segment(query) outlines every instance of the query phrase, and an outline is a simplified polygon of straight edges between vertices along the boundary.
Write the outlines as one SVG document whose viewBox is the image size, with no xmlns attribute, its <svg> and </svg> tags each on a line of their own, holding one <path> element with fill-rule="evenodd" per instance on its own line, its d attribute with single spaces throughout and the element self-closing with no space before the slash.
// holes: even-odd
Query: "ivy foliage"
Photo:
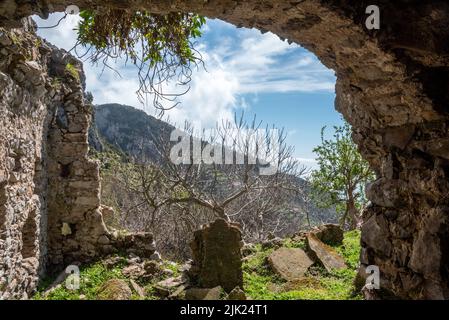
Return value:
<svg viewBox="0 0 449 320">
<path fill-rule="evenodd" d="M 80 13 L 81 20 L 77 28 L 78 36 L 77 46 L 81 45 L 87 51 L 80 55 L 89 58 L 93 63 L 100 62 L 109 67 L 109 59 L 125 58 L 137 67 L 140 84 L 138 92 L 140 98 L 144 99 L 148 93 L 154 96 L 154 102 L 157 107 L 165 107 L 160 101 L 165 98 L 169 100 L 177 94 L 168 94 L 162 90 L 168 81 L 175 79 L 178 84 L 185 85 L 189 83 L 191 79 L 192 67 L 197 66 L 201 59 L 200 54 L 195 50 L 193 40 L 202 36 L 202 28 L 206 21 L 204 17 L 195 14 L 174 12 L 166 14 L 155 14 L 145 11 L 132 11 L 110 8 L 99 8 L 95 10 L 85 10 Z"/>
</svg>

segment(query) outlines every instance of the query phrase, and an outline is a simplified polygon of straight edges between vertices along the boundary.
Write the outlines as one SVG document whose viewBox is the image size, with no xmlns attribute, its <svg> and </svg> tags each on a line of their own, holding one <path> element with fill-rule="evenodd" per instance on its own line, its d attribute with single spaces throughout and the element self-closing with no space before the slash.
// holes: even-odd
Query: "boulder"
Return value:
<svg viewBox="0 0 449 320">
<path fill-rule="evenodd" d="M 194 283 L 203 288 L 212 288 L 220 286 L 228 293 L 236 287 L 243 287 L 242 257 L 241 250 L 243 244 L 240 228 L 235 224 L 229 223 L 223 219 L 219 219 L 200 230 L 194 232 L 194 239 L 191 244 L 193 259 L 192 267 L 189 271 L 189 275 Z"/>
<path fill-rule="evenodd" d="M 122 274 L 126 277 L 132 279 L 137 279 L 141 277 L 145 274 L 145 271 L 142 266 L 137 264 L 134 264 L 126 267 L 122 270 Z"/>
<path fill-rule="evenodd" d="M 340 245 L 343 243 L 344 233 L 342 229 L 339 225 L 335 224 L 326 224 L 320 226 L 315 230 L 313 232 L 316 236 L 319 239 L 326 244 L 331 245 Z"/>
<path fill-rule="evenodd" d="M 361 241 L 377 253 L 382 256 L 390 256 L 392 249 L 392 245 L 389 239 L 388 229 L 388 225 L 384 218 L 380 215 L 373 215 L 366 220 L 362 226 Z"/>
<path fill-rule="evenodd" d="M 331 271 L 337 269 L 337 270 L 344 269 L 347 267 L 345 263 L 343 258 L 331 247 L 327 245 L 317 238 L 315 234 L 312 233 L 307 236 L 306 240 L 308 248 L 311 254 L 315 259 L 318 262 L 322 263 L 326 270 L 330 272 Z"/>
<path fill-rule="evenodd" d="M 163 297 L 168 297 L 174 292 L 178 291 L 177 289 L 182 286 L 185 282 L 185 280 L 181 277 L 174 277 L 158 282 L 154 287 L 154 288 L 158 294 L 159 295 Z"/>
<path fill-rule="evenodd" d="M 163 280 L 157 283 L 157 286 L 163 287 L 169 289 L 175 288 L 179 286 L 184 283 L 184 282 L 181 277 L 175 277 L 177 278 L 172 277 L 165 280 Z"/>
<path fill-rule="evenodd" d="M 170 296 L 170 290 L 166 288 L 155 285 L 154 288 L 155 294 L 162 298 L 166 298 Z"/>
<path fill-rule="evenodd" d="M 244 292 L 241 288 L 237 287 L 230 292 L 228 296 L 228 300 L 241 300 L 239 301 L 247 300 L 247 298 Z"/>
<path fill-rule="evenodd" d="M 101 288 L 99 289 L 98 294 L 98 300 L 128 300 L 132 297 L 132 292 L 126 281 L 119 279 L 111 279 L 103 284 Z"/>
<path fill-rule="evenodd" d="M 161 272 L 161 268 L 158 262 L 152 260 L 148 261 L 149 260 L 145 261 L 143 267 L 146 275 L 151 276 L 153 276 Z"/>
<path fill-rule="evenodd" d="M 122 263 L 124 259 L 122 257 L 118 256 L 111 256 L 102 261 L 103 267 L 104 265 L 107 269 L 111 269 L 115 267 L 121 263 Z"/>
<path fill-rule="evenodd" d="M 296 248 L 288 248 L 282 247 L 273 252 L 268 258 L 268 261 L 272 269 L 285 280 L 290 281 L 301 278 L 313 263 L 313 262 L 302 249 Z"/>
<path fill-rule="evenodd" d="M 212 288 L 190 288 L 186 290 L 185 295 L 185 299 L 188 300 L 220 300 L 223 289 L 219 286 Z"/>
</svg>

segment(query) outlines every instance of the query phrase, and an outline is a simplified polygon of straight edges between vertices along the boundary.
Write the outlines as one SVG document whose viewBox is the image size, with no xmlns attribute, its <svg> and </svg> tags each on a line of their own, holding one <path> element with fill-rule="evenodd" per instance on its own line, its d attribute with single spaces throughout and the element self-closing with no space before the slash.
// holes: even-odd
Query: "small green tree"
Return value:
<svg viewBox="0 0 449 320">
<path fill-rule="evenodd" d="M 314 151 L 317 155 L 318 169 L 312 172 L 311 179 L 314 200 L 318 206 L 326 208 L 335 206 L 340 219 L 340 223 L 343 227 L 347 226 L 351 229 L 355 229 L 359 223 L 361 210 L 367 201 L 364 190 L 366 183 L 373 179 L 374 175 L 367 162 L 363 159 L 358 151 L 356 146 L 351 137 L 351 126 L 346 123 L 341 127 L 334 126 L 334 130 L 333 139 L 329 140 L 325 138 L 325 131 L 326 127 L 323 127 L 321 133 L 321 145 L 315 148 Z"/>
</svg>

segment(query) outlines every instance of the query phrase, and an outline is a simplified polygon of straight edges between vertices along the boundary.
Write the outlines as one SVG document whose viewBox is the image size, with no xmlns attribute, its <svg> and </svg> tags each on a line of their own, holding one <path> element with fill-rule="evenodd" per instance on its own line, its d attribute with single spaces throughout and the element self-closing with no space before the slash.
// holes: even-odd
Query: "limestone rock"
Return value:
<svg viewBox="0 0 449 320">
<path fill-rule="evenodd" d="M 142 266 L 135 264 L 125 267 L 122 271 L 122 274 L 126 277 L 130 278 L 131 279 L 137 279 L 143 276 L 145 272 Z"/>
<path fill-rule="evenodd" d="M 173 277 L 161 281 L 157 283 L 157 286 L 169 289 L 172 289 L 179 286 L 185 282 L 180 278 L 182 277 Z"/>
<path fill-rule="evenodd" d="M 190 288 L 186 290 L 185 295 L 185 299 L 188 300 L 220 300 L 222 293 L 223 289 L 219 286 L 212 288 Z"/>
<path fill-rule="evenodd" d="M 384 207 L 389 208 L 400 207 L 405 205 L 406 193 L 406 185 L 404 181 L 400 180 L 390 180 L 382 178 L 368 184 L 366 190 L 367 197 L 375 204 Z"/>
<path fill-rule="evenodd" d="M 236 286 L 228 295 L 228 300 L 238 300 L 242 301 L 243 300 L 247 300 L 246 294 L 244 292 L 241 288 L 237 287 Z"/>
<path fill-rule="evenodd" d="M 112 279 L 104 283 L 99 290 L 98 295 L 98 299 L 103 300 L 128 300 L 132 297 L 132 292 L 125 280 L 119 279 Z"/>
<path fill-rule="evenodd" d="M 284 279 L 288 281 L 298 279 L 302 277 L 308 269 L 313 263 L 313 262 L 302 249 L 296 248 L 288 248 L 282 247 L 273 252 L 268 258 L 268 261 L 273 270 L 278 274 Z"/>
<path fill-rule="evenodd" d="M 102 263 L 106 268 L 111 269 L 113 268 L 122 262 L 123 260 L 124 259 L 119 256 L 112 256 L 107 258 L 103 260 L 102 259 Z"/>
<path fill-rule="evenodd" d="M 149 260 L 151 261 L 145 261 L 143 267 L 146 274 L 146 275 L 151 276 L 153 276 L 161 272 L 161 269 L 159 264 L 155 261 Z"/>
<path fill-rule="evenodd" d="M 318 239 L 315 235 L 311 233 L 307 237 L 307 246 L 311 253 L 315 256 L 317 260 L 323 264 L 327 271 L 331 271 L 335 269 L 337 270 L 344 269 L 347 267 L 343 259 L 335 250 Z"/>
<path fill-rule="evenodd" d="M 411 125 L 405 125 L 407 126 L 391 127 L 386 129 L 383 135 L 383 143 L 388 147 L 396 147 L 404 150 L 411 140 L 415 131 L 415 126 Z"/>
<path fill-rule="evenodd" d="M 319 226 L 316 231 L 315 229 L 313 232 L 317 238 L 323 242 L 324 243 L 330 245 L 341 245 L 343 241 L 344 235 L 342 228 L 339 225 L 335 224 L 326 224 Z"/>
<path fill-rule="evenodd" d="M 385 230 L 387 229 L 387 225 L 385 220 L 380 216 L 373 215 L 366 220 L 362 226 L 362 232 L 361 241 L 367 245 L 378 253 L 384 256 L 389 256 L 391 252 L 392 248 L 391 244 L 388 238 L 388 234 Z"/>
<path fill-rule="evenodd" d="M 168 298 L 170 295 L 170 290 L 164 287 L 161 287 L 157 285 L 156 285 L 153 287 L 156 294 L 157 295 L 162 298 Z"/>
<path fill-rule="evenodd" d="M 193 280 L 203 287 L 208 288 L 220 286 L 228 293 L 236 287 L 243 287 L 242 256 L 241 252 L 242 242 L 241 232 L 238 226 L 229 223 L 222 219 L 219 219 L 200 230 L 196 231 L 194 235 L 194 239 L 191 245 L 193 256 L 193 264 L 197 271 Z M 192 267 L 189 273 L 192 273 Z"/>
</svg>

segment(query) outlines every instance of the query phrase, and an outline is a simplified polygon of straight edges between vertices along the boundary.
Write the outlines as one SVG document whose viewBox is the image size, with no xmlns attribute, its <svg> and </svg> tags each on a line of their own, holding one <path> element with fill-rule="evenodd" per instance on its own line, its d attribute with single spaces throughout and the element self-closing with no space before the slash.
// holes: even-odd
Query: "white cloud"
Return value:
<svg viewBox="0 0 449 320">
<path fill-rule="evenodd" d="M 256 101 L 259 93 L 308 92 L 315 92 L 319 91 L 330 92 L 334 90 L 335 79 L 333 73 L 320 64 L 316 57 L 295 45 L 290 45 L 271 33 L 262 34 L 256 30 L 240 29 L 234 32 L 228 23 L 213 21 L 204 30 L 209 33 L 213 33 L 215 28 L 221 28 L 225 35 L 210 43 L 203 41 L 199 47 L 205 61 L 207 71 L 203 70 L 194 73 L 190 91 L 180 98 L 181 106 L 166 113 L 175 123 L 183 123 L 185 119 L 203 126 L 213 126 L 216 121 L 233 118 L 234 112 L 245 108 Z M 121 61 L 114 65 L 121 77 L 116 72 L 106 69 L 101 75 L 102 68 L 85 63 L 88 90 L 92 92 L 96 103 L 121 103 L 143 108 L 149 113 L 153 113 L 150 107 L 141 106 L 135 93 L 138 88 L 138 82 L 135 70 L 132 66 L 124 67 Z M 40 29 L 38 33 L 54 44 L 70 50 L 75 43 L 76 34 L 74 30 L 79 20 L 78 16 L 69 16 L 55 29 Z M 47 22 L 36 18 L 40 26 L 56 24 L 62 14 L 53 14 Z M 171 91 L 177 89 L 173 83 L 166 88 Z M 245 99 L 245 94 L 252 94 L 251 98 Z"/>
<path fill-rule="evenodd" d="M 81 18 L 77 15 L 69 15 L 58 24 L 58 21 L 65 15 L 61 13 L 56 13 L 50 15 L 49 19 L 45 20 L 42 19 L 37 16 L 33 17 L 37 24 L 40 29 L 38 29 L 38 34 L 45 38 L 48 41 L 56 46 L 64 49 L 69 50 L 75 45 L 76 41 L 76 33 L 74 30 L 77 26 Z"/>
</svg>

